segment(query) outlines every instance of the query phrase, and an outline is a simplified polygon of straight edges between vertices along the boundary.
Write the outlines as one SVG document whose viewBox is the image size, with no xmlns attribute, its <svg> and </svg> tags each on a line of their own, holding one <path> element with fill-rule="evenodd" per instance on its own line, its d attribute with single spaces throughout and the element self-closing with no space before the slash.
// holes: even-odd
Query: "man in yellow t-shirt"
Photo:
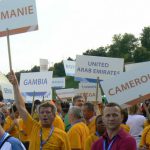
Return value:
<svg viewBox="0 0 150 150">
<path fill-rule="evenodd" d="M 150 150 L 150 125 L 144 128 L 144 130 L 143 129 L 142 136 L 141 136 L 140 144 L 139 144 L 139 150 Z M 144 148 L 146 148 L 144 149 Z M 147 149 L 146 149 L 147 148 Z"/>
<path fill-rule="evenodd" d="M 89 129 L 90 133 L 90 134 L 94 134 L 96 130 L 95 121 L 96 117 L 95 114 L 94 105 L 92 103 L 88 102 L 87 101 L 84 105 L 83 103 L 82 109 L 84 118 Z"/>
<path fill-rule="evenodd" d="M 40 122 L 35 121 L 27 111 L 25 107 L 24 99 L 23 98 L 20 91 L 16 77 L 13 71 L 10 73 L 9 74 L 9 80 L 13 85 L 15 98 L 16 100 L 16 105 L 20 115 L 24 122 L 24 130 L 27 135 L 30 136 L 30 141 L 29 150 L 70 150 L 70 147 L 69 140 L 66 133 L 63 131 L 59 129 L 54 127 L 52 124 L 55 118 L 56 112 L 56 107 L 48 102 L 46 102 L 40 105 L 38 110 L 39 114 L 39 118 Z"/>
<path fill-rule="evenodd" d="M 19 131 L 22 130 L 18 128 L 20 128 L 19 121 L 20 123 L 19 114 L 19 113 L 15 105 L 13 105 L 11 109 L 10 107 L 10 114 L 6 117 L 5 122 L 3 127 L 5 131 L 9 133 L 10 135 L 15 137 L 18 138 L 19 138 Z"/>
<path fill-rule="evenodd" d="M 74 106 L 70 108 L 68 113 L 69 117 L 69 122 L 70 122 L 72 126 L 68 132 L 67 134 L 68 134 L 69 139 L 71 147 L 71 150 L 84 150 L 85 142 L 86 139 L 89 135 L 89 130 L 85 123 L 83 122 L 82 121 L 83 115 L 81 110 L 80 107 L 76 106 Z"/>
</svg>

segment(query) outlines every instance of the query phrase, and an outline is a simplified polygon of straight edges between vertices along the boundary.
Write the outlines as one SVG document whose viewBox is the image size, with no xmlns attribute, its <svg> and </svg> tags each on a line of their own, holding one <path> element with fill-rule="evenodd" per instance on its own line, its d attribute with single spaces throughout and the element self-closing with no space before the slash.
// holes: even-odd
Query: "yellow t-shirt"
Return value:
<svg viewBox="0 0 150 150">
<path fill-rule="evenodd" d="M 43 146 L 42 150 L 70 150 L 70 147 L 69 140 L 66 133 L 63 131 L 55 127 L 54 126 L 54 130 L 51 136 L 44 146 Z M 29 150 L 39 150 L 40 146 L 40 142 L 41 138 L 40 136 L 41 124 L 33 119 L 32 118 L 28 113 L 28 115 L 27 119 L 24 123 L 25 127 L 24 129 L 28 136 L 29 134 L 30 138 L 30 142 L 31 141 L 29 146 Z M 46 140 L 49 135 L 50 129 L 51 128 L 42 128 L 42 140 Z"/>
<path fill-rule="evenodd" d="M 99 137 L 93 133 L 92 135 L 91 133 L 90 137 L 89 135 L 85 142 L 85 150 L 91 150 L 92 144 L 99 139 Z"/>
<path fill-rule="evenodd" d="M 124 131 L 128 132 L 129 134 L 130 128 L 127 124 L 121 124 L 120 127 L 124 129 Z"/>
<path fill-rule="evenodd" d="M 81 122 L 77 122 L 79 123 L 74 124 L 67 133 L 69 138 L 70 143 L 72 150 L 73 148 L 75 149 L 79 149 L 84 150 L 85 142 L 86 139 L 89 135 L 89 130 L 85 123 Z"/>
<path fill-rule="evenodd" d="M 63 121 L 60 116 L 56 114 L 56 116 L 53 122 L 53 126 L 58 128 L 64 131 L 65 131 L 65 126 Z"/>
<path fill-rule="evenodd" d="M 145 145 L 147 145 L 150 150 L 150 125 L 145 128 L 144 129 L 142 133 L 142 135 L 139 146 L 142 147 Z"/>
<path fill-rule="evenodd" d="M 15 125 L 13 129 L 9 132 L 10 135 L 15 137 L 18 138 L 19 138 L 19 132 L 22 128 L 21 123 L 20 125 L 21 120 L 20 122 L 21 119 L 19 119 L 19 127 Z M 5 120 L 4 127 L 2 128 L 6 131 L 9 130 L 9 129 L 13 123 L 13 121 L 10 116 L 7 116 Z"/>
<path fill-rule="evenodd" d="M 90 134 L 94 134 L 96 131 L 96 127 L 95 123 L 96 117 L 95 117 L 90 121 L 91 122 L 87 124 L 87 125 L 89 129 Z"/>
<path fill-rule="evenodd" d="M 150 126 L 150 121 L 146 120 L 144 123 L 144 128 L 148 126 L 149 124 Z"/>
</svg>

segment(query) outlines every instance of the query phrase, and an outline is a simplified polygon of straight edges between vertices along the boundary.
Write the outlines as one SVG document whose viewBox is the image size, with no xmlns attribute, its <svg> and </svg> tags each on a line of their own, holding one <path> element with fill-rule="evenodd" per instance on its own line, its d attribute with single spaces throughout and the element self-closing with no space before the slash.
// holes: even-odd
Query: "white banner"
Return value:
<svg viewBox="0 0 150 150">
<path fill-rule="evenodd" d="M 113 76 L 115 76 L 123 72 L 124 59 L 118 58 L 100 57 L 95 56 L 91 56 L 77 55 L 76 60 L 76 66 L 75 73 L 75 77 L 84 78 L 97 79 L 98 76 L 100 80 L 105 80 L 103 79 L 109 78 Z"/>
<path fill-rule="evenodd" d="M 40 72 L 43 71 L 48 71 L 48 59 L 40 59 Z"/>
<path fill-rule="evenodd" d="M 66 76 L 74 76 L 75 74 L 75 61 L 63 60 L 65 72 L 66 74 Z"/>
<path fill-rule="evenodd" d="M 0 36 L 5 36 L 7 35 L 7 31 L 5 30 L 9 29 L 9 33 L 10 35 L 20 33 L 37 30 L 38 28 L 37 16 L 36 9 L 35 0 L 1 0 L 0 3 Z"/>
<path fill-rule="evenodd" d="M 4 83 L 0 85 L 1 87 L 2 92 L 4 101 L 6 102 L 10 101 L 8 102 L 13 101 L 14 101 L 14 95 L 13 86 L 10 84 L 4 84 Z"/>
<path fill-rule="evenodd" d="M 67 89 L 64 89 L 56 90 L 56 93 L 59 98 L 63 99 L 67 98 L 71 98 L 75 96 L 75 89 L 71 88 Z"/>
<path fill-rule="evenodd" d="M 79 83 L 79 89 L 76 90 L 76 94 L 79 95 L 80 95 L 87 98 L 87 101 L 96 101 L 96 83 Z M 99 88 L 98 93 L 98 101 L 101 101 L 101 92 Z"/>
<path fill-rule="evenodd" d="M 132 105 L 137 103 L 142 99 L 139 99 L 139 96 L 145 96 L 143 97 L 145 100 L 150 98 L 150 68 L 147 64 L 145 67 L 135 69 L 121 74 L 117 76 L 107 80 L 104 80 L 101 84 L 102 87 L 108 101 L 109 102 L 115 102 L 119 104 L 127 104 Z"/>
<path fill-rule="evenodd" d="M 0 89 L 2 92 L 4 101 L 6 102 L 10 101 L 8 102 L 13 101 L 14 101 L 14 93 L 12 84 L 11 84 L 5 75 L 3 75 L 0 71 Z"/>
<path fill-rule="evenodd" d="M 150 66 L 150 61 L 146 61 L 148 62 L 137 63 L 129 64 L 125 65 L 125 71 L 129 71 L 134 69 L 139 68 L 139 69 L 146 66 Z"/>
<path fill-rule="evenodd" d="M 52 80 L 52 76 L 53 72 L 49 71 L 50 72 L 39 72 L 25 73 L 21 73 L 20 82 L 20 88 L 22 93 L 24 97 L 28 95 L 29 96 L 33 97 L 33 95 L 37 96 L 41 96 L 42 97 L 48 95 L 50 95 L 50 98 L 52 93 L 51 92 Z"/>
<path fill-rule="evenodd" d="M 52 87 L 55 88 L 65 88 L 65 78 L 63 77 L 59 77 L 61 78 L 52 78 Z"/>
</svg>

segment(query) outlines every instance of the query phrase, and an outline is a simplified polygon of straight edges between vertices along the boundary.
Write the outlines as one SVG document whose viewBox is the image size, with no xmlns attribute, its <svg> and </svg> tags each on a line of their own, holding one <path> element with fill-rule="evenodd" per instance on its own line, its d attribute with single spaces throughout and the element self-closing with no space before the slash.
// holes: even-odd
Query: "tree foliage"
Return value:
<svg viewBox="0 0 150 150">
<path fill-rule="evenodd" d="M 143 31 L 142 29 L 143 33 L 142 31 L 141 36 L 140 38 L 142 47 L 145 47 L 149 52 L 150 50 L 150 27 L 144 27 Z"/>
</svg>

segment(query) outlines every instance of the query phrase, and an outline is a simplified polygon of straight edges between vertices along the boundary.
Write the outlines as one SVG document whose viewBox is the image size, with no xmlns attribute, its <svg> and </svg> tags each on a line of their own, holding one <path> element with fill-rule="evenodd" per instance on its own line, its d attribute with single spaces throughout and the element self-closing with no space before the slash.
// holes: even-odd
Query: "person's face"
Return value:
<svg viewBox="0 0 150 150">
<path fill-rule="evenodd" d="M 82 107 L 84 103 L 84 99 L 82 98 L 78 98 L 75 103 L 75 107 L 76 106 Z"/>
<path fill-rule="evenodd" d="M 82 109 L 83 115 L 86 120 L 88 120 L 92 117 L 94 116 L 94 112 L 89 111 L 87 107 L 85 106 L 83 106 Z"/>
<path fill-rule="evenodd" d="M 107 107 L 107 105 L 104 109 L 103 113 L 103 117 L 102 118 L 104 123 L 106 127 L 106 129 L 110 129 L 110 130 L 119 128 L 121 123 L 122 123 L 123 117 L 122 117 L 120 109 L 116 106 L 112 107 Z"/>
<path fill-rule="evenodd" d="M 2 109 L 2 111 L 6 118 L 9 114 L 9 110 L 7 109 Z"/>
<path fill-rule="evenodd" d="M 52 112 L 52 111 L 51 107 L 41 107 L 39 111 L 39 118 L 43 127 L 50 127 L 52 124 L 54 120 L 55 116 Z"/>
<path fill-rule="evenodd" d="M 102 117 L 99 117 L 96 122 L 96 131 L 97 131 L 101 134 L 103 134 L 105 131 L 105 126 L 102 120 Z"/>
</svg>

